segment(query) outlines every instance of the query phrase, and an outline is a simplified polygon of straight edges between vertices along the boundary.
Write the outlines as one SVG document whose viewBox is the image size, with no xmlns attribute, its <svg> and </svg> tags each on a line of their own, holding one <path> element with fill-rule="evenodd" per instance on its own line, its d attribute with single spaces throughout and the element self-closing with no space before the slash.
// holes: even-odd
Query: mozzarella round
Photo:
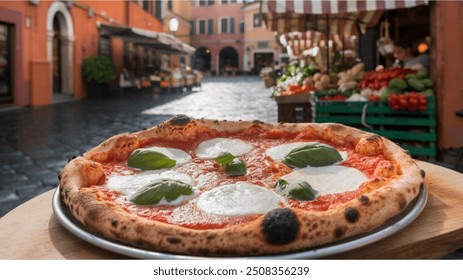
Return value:
<svg viewBox="0 0 463 280">
<path fill-rule="evenodd" d="M 203 142 L 199 144 L 197 150 L 196 148 L 196 153 L 199 158 L 204 159 L 214 159 L 218 157 L 222 153 L 226 152 L 230 153 L 235 156 L 240 156 L 245 154 L 252 150 L 253 146 L 245 141 L 239 139 L 225 138 L 214 138 Z"/>
<path fill-rule="evenodd" d="M 167 148 L 163 147 L 153 146 L 154 147 L 142 148 L 138 149 L 141 150 L 145 150 L 158 152 L 163 154 L 171 159 L 177 160 L 176 161 L 176 166 L 180 166 L 185 164 L 191 161 L 191 156 L 186 152 L 182 150 L 174 148 Z"/>
<path fill-rule="evenodd" d="M 197 202 L 197 206 L 203 211 L 210 214 L 220 215 L 235 216 L 254 214 L 263 214 L 273 209 L 281 207 L 281 204 L 284 203 L 281 196 L 272 191 L 260 186 L 244 182 L 239 182 L 237 183 L 224 185 L 205 192 L 200 195 Z"/>
<path fill-rule="evenodd" d="M 320 195 L 343 193 L 347 191 L 352 191 L 358 189 L 362 183 L 368 180 L 366 176 L 362 172 L 357 169 L 340 165 L 329 165 L 331 166 L 317 167 L 307 167 L 296 170 L 280 178 L 289 182 L 290 183 L 300 181 L 307 181 L 312 187 Z"/>
<path fill-rule="evenodd" d="M 147 171 L 134 175 L 125 176 L 119 175 L 114 175 L 110 176 L 107 182 L 106 187 L 111 190 L 120 192 L 121 194 L 129 199 L 140 189 L 147 185 L 155 183 L 159 181 L 167 179 L 179 181 L 190 185 L 195 187 L 193 178 L 186 174 L 178 172 L 172 171 Z M 181 196 L 177 199 L 169 202 L 164 199 L 160 201 L 157 205 L 177 205 L 191 197 L 192 196 Z"/>
<path fill-rule="evenodd" d="M 271 148 L 266 151 L 266 155 L 267 155 L 276 161 L 281 161 L 294 149 L 310 144 L 319 144 L 334 148 L 331 146 L 323 143 L 313 142 L 293 142 L 295 143 L 291 143 L 279 145 Z M 338 151 L 343 159 L 344 160 L 346 160 L 348 156 L 347 157 L 347 152 L 338 150 Z"/>
</svg>

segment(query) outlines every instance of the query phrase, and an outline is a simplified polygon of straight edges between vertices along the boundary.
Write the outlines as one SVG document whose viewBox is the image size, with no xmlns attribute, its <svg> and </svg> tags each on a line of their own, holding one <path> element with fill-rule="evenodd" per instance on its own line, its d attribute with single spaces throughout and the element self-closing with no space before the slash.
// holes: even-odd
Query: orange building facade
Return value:
<svg viewBox="0 0 463 280">
<path fill-rule="evenodd" d="M 47 1 L 32 0 L 28 1 L 0 1 L 0 105 L 5 106 L 39 106 L 53 103 L 56 96 L 80 99 L 87 96 L 81 69 L 84 59 L 99 54 L 105 47 L 110 49 L 109 53 L 115 65 L 117 73 L 121 73 L 124 62 L 124 42 L 119 38 L 113 38 L 105 41 L 101 39 L 99 25 L 105 24 L 128 27 L 135 27 L 153 31 L 162 31 L 162 1 Z"/>
</svg>

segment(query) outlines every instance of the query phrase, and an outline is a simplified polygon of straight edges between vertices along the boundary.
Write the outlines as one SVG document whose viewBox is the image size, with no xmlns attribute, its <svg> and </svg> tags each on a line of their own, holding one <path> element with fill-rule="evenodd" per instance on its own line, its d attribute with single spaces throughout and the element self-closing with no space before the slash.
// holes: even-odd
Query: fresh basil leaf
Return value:
<svg viewBox="0 0 463 280">
<path fill-rule="evenodd" d="M 289 183 L 285 180 L 283 179 L 279 179 L 275 184 L 275 186 L 274 187 L 277 192 L 285 196 L 284 194 Z"/>
<path fill-rule="evenodd" d="M 282 161 L 285 164 L 291 167 L 297 167 L 302 168 L 308 166 L 317 167 L 330 165 L 337 162 L 341 161 L 342 157 L 338 151 L 332 147 L 315 143 L 313 144 L 308 144 L 297 148 L 288 153 Z"/>
<path fill-rule="evenodd" d="M 232 161 L 232 162 L 225 165 L 226 173 L 229 176 L 239 176 L 246 175 L 246 164 L 243 160 L 236 158 Z"/>
<path fill-rule="evenodd" d="M 172 159 L 161 153 L 156 151 L 144 149 L 137 149 L 129 156 L 128 161 L 128 167 L 138 168 L 144 170 L 154 170 L 166 168 L 173 168 L 176 164 L 176 160 Z"/>
<path fill-rule="evenodd" d="M 235 156 L 230 153 L 226 152 L 221 152 L 215 160 L 218 164 L 228 164 L 232 162 L 235 158 Z"/>
<path fill-rule="evenodd" d="M 153 205 L 157 204 L 164 198 L 168 201 L 172 201 L 176 199 L 182 195 L 189 195 L 193 193 L 193 190 L 191 185 L 175 180 L 163 179 L 163 180 L 155 182 L 143 187 L 132 196 L 131 202 L 137 205 Z"/>
<path fill-rule="evenodd" d="M 310 185 L 310 184 L 305 181 L 300 181 L 289 183 L 283 179 L 279 179 L 276 183 L 274 187 L 276 192 L 284 196 L 295 200 L 310 201 L 315 199 L 317 191 L 314 190 Z"/>
</svg>

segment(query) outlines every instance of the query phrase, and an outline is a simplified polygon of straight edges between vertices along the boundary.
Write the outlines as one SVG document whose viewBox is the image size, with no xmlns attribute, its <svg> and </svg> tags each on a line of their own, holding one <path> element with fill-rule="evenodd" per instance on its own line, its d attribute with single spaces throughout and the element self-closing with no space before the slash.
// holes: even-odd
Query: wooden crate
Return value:
<svg viewBox="0 0 463 280">
<path fill-rule="evenodd" d="M 278 106 L 278 122 L 286 122 L 290 123 L 305 122 L 312 122 L 312 109 L 311 98 L 313 98 L 311 94 L 295 94 L 297 95 L 282 96 L 278 96 L 275 98 Z"/>
<path fill-rule="evenodd" d="M 333 122 L 340 123 L 355 127 L 381 135 L 395 142 L 410 152 L 413 157 L 418 158 L 435 159 L 436 153 L 436 113 L 435 97 L 428 97 L 428 109 L 424 112 L 393 111 L 386 103 L 380 102 L 332 102 L 314 101 L 313 117 L 315 122 Z M 362 111 L 365 110 L 365 115 L 363 123 L 362 121 Z"/>
</svg>

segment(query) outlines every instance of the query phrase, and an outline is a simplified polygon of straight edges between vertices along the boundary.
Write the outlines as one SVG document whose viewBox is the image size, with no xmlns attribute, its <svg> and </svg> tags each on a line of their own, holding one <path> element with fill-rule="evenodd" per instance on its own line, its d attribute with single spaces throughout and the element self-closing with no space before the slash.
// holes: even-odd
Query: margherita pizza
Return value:
<svg viewBox="0 0 463 280">
<path fill-rule="evenodd" d="M 330 123 L 275 124 L 241 121 L 234 122 L 194 119 L 181 115 L 154 127 L 139 132 L 116 135 L 67 164 L 61 174 L 60 189 L 61 198 L 70 211 L 88 230 L 113 241 L 148 250 L 195 256 L 244 256 L 278 254 L 304 250 L 371 231 L 399 213 L 418 195 L 423 185 L 424 174 L 405 150 L 383 137 L 343 125 Z"/>
</svg>

